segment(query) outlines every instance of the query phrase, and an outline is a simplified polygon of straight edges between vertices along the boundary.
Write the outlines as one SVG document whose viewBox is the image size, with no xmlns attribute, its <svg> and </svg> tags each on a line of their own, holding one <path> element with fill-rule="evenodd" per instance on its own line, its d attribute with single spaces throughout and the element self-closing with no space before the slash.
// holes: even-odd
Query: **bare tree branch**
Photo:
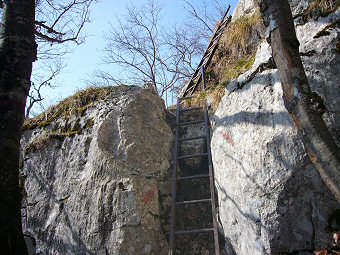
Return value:
<svg viewBox="0 0 340 255">
<path fill-rule="evenodd" d="M 185 4 L 186 2 L 187 7 L 185 7 L 185 8 L 192 17 L 193 17 L 203 24 L 207 30 L 208 29 L 211 33 L 213 32 L 213 28 L 210 23 L 209 25 L 207 22 L 206 11 L 204 13 L 204 16 L 201 16 L 198 12 L 196 8 L 188 1 L 184 0 Z M 206 10 L 206 8 L 204 9 Z"/>
<path fill-rule="evenodd" d="M 67 42 L 74 42 L 77 44 L 83 43 L 84 39 L 80 34 L 84 26 L 89 20 L 89 11 L 91 4 L 96 0 L 65 0 L 57 1 L 45 0 L 39 2 L 37 9 L 36 32 L 37 37 L 46 41 L 49 43 L 57 43 L 59 44 Z"/>
<path fill-rule="evenodd" d="M 32 76 L 32 90 L 28 95 L 29 99 L 26 106 L 26 117 L 28 117 L 35 105 L 41 104 L 44 99 L 42 95 L 44 89 L 48 88 L 52 89 L 55 85 L 56 76 L 60 75 L 61 69 L 65 66 L 59 63 L 62 63 L 62 59 L 66 54 L 70 52 L 74 44 L 78 45 L 84 42 L 85 37 L 82 33 L 83 28 L 89 20 L 90 8 L 93 3 L 98 0 L 37 0 L 36 5 L 35 38 L 38 45 L 37 50 L 37 62 L 34 66 L 40 66 L 40 68 L 34 68 Z"/>
<path fill-rule="evenodd" d="M 128 7 L 124 21 L 117 17 L 114 25 L 111 24 L 111 31 L 104 36 L 108 43 L 104 50 L 107 55 L 103 59 L 104 63 L 111 64 L 117 64 L 129 71 L 130 81 L 137 81 L 147 83 L 151 83 L 155 90 L 161 95 L 164 93 L 164 89 L 177 80 L 177 74 L 168 72 L 171 58 L 167 56 L 166 52 L 168 47 L 162 40 L 162 36 L 159 32 L 159 26 L 161 7 L 155 1 L 151 0 L 139 9 L 133 5 Z M 99 72 L 99 77 L 97 72 L 97 78 L 102 77 L 104 81 L 111 80 L 115 81 L 121 78 L 114 78 L 109 74 L 103 75 L 103 72 Z"/>
<path fill-rule="evenodd" d="M 35 80 L 31 82 L 31 87 L 30 91 L 28 95 L 28 100 L 27 100 L 25 117 L 27 118 L 31 115 L 35 115 L 32 111 L 34 106 L 35 107 L 38 103 L 41 109 L 42 107 L 43 109 L 42 102 L 45 99 L 42 95 L 42 90 L 47 88 L 45 87 L 47 87 L 52 89 L 56 87 L 56 85 L 51 83 L 60 73 L 65 66 L 63 63 L 58 61 L 59 62 L 54 62 L 53 65 L 47 66 L 44 70 L 44 75 L 42 76 L 36 75 L 33 79 Z M 49 75 L 45 74 L 49 73 Z"/>
<path fill-rule="evenodd" d="M 220 21 L 224 14 L 228 6 L 227 1 L 217 0 L 213 0 L 213 3 L 208 4 L 207 0 L 199 1 L 183 0 L 184 6 L 190 16 L 186 19 L 189 21 L 185 23 L 185 25 L 191 33 L 201 38 L 205 38 L 207 41 L 210 38 L 218 21 Z"/>
<path fill-rule="evenodd" d="M 216 10 L 222 8 L 223 5 L 220 0 L 214 0 L 214 5 L 215 11 L 211 12 L 213 8 L 208 8 L 208 4 L 204 1 L 203 8 L 199 9 L 188 0 L 184 0 L 189 14 L 189 19 L 194 20 L 190 23 L 187 23 L 181 26 L 165 27 L 161 27 L 161 14 L 162 8 L 157 4 L 156 0 L 149 0 L 146 4 L 138 8 L 132 5 L 127 8 L 127 15 L 123 18 L 116 17 L 115 23 L 111 25 L 111 29 L 105 36 L 107 44 L 104 50 L 105 56 L 102 61 L 107 64 L 116 64 L 122 67 L 127 73 L 126 78 L 118 77 L 108 73 L 98 72 L 95 75 L 97 79 L 103 78 L 103 83 L 107 84 L 108 81 L 126 83 L 151 83 L 155 89 L 161 96 L 167 93 L 167 91 L 177 91 L 182 86 L 185 81 L 189 79 L 194 72 L 197 64 L 207 45 L 215 25 L 215 19 L 219 18 L 220 13 L 225 13 L 225 8 L 222 12 Z"/>
</svg>

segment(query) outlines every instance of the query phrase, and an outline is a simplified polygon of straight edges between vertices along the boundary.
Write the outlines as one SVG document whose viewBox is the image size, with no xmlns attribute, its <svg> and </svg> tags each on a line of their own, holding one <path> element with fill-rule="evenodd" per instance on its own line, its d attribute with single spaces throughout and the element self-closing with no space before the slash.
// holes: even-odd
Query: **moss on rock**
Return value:
<svg viewBox="0 0 340 255">
<path fill-rule="evenodd" d="M 134 87 L 133 86 L 129 87 L 130 86 L 120 85 L 122 86 L 108 87 L 92 87 L 82 90 L 71 96 L 63 100 L 58 104 L 49 108 L 47 111 L 41 114 L 34 118 L 26 119 L 23 127 L 23 131 L 31 130 L 37 127 L 43 128 L 48 126 L 54 121 L 58 119 L 63 118 L 67 120 L 70 116 L 74 116 L 78 117 L 84 115 L 87 109 L 94 106 L 96 101 L 105 99 L 105 98 L 109 97 L 111 93 L 116 93 L 120 90 L 126 90 Z"/>
</svg>

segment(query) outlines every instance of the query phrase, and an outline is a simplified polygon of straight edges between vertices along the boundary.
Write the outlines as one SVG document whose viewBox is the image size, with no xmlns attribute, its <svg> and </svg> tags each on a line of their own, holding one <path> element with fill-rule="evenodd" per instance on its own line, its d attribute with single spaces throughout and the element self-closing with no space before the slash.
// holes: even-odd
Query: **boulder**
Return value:
<svg viewBox="0 0 340 255">
<path fill-rule="evenodd" d="M 152 92 L 136 87 L 116 87 L 106 97 L 96 101 L 81 116 L 74 114 L 56 119 L 44 127 L 38 127 L 24 132 L 22 141 L 24 162 L 22 172 L 25 179 L 25 192 L 24 207 L 23 221 L 25 234 L 34 239 L 37 254 L 91 254 L 102 255 L 111 254 L 132 255 L 149 254 L 155 255 L 166 254 L 168 248 L 166 238 L 161 224 L 163 207 L 169 208 L 169 186 L 168 177 L 170 165 L 172 140 L 173 134 L 165 120 L 165 111 L 162 100 Z M 78 126 L 75 134 L 64 129 Z"/>
</svg>

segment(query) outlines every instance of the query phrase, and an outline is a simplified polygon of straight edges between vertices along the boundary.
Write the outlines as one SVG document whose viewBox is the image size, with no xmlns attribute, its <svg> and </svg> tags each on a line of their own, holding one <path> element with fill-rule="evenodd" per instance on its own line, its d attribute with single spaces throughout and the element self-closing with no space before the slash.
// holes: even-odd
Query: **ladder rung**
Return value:
<svg viewBox="0 0 340 255">
<path fill-rule="evenodd" d="M 193 81 L 197 79 L 197 78 L 201 76 L 201 73 L 199 72 L 194 76 L 193 76 L 191 80 Z M 201 65 L 197 68 L 200 69 L 201 69 L 202 65 Z"/>
<path fill-rule="evenodd" d="M 193 107 L 195 108 L 189 108 L 179 110 L 182 112 L 190 111 L 199 110 L 204 109 L 201 107 Z"/>
<path fill-rule="evenodd" d="M 198 120 L 200 121 L 196 121 L 186 122 L 178 123 L 179 126 L 191 125 L 196 124 L 203 123 L 206 121 L 204 120 Z"/>
<path fill-rule="evenodd" d="M 204 136 L 191 137 L 185 138 L 181 138 L 177 140 L 179 141 L 186 141 L 200 139 L 206 138 L 205 134 Z"/>
<path fill-rule="evenodd" d="M 199 157 L 208 156 L 208 153 L 204 153 L 200 154 L 196 154 L 181 156 L 179 156 L 178 159 L 182 159 L 193 158 Z"/>
<path fill-rule="evenodd" d="M 214 52 L 214 50 L 216 46 L 215 44 L 213 48 L 211 48 L 211 49 L 205 56 L 205 60 L 211 56 Z"/>
<path fill-rule="evenodd" d="M 207 202 L 211 202 L 211 201 L 210 197 L 209 199 L 205 199 L 195 200 L 184 201 L 176 202 L 176 205 L 180 205 L 191 204 L 196 203 Z"/>
<path fill-rule="evenodd" d="M 230 21 L 229 17 L 228 19 L 224 20 L 221 24 L 222 25 L 220 26 L 225 28 Z"/>
<path fill-rule="evenodd" d="M 212 54 L 207 54 L 204 59 L 203 64 L 204 67 L 207 63 L 209 59 L 208 57 Z M 206 70 L 206 67 L 205 68 Z"/>
<path fill-rule="evenodd" d="M 189 234 L 198 233 L 207 232 L 214 231 L 214 228 L 207 228 L 203 229 L 190 230 L 184 231 L 175 231 L 174 234 Z"/>
<path fill-rule="evenodd" d="M 187 96 L 189 97 L 184 97 L 180 98 L 181 102 L 183 100 L 188 100 L 194 98 L 194 96 Z"/>
<path fill-rule="evenodd" d="M 187 176 L 183 177 L 178 177 L 177 180 L 190 180 L 194 179 L 207 178 L 211 176 L 208 174 L 202 174 L 200 175 Z"/>
<path fill-rule="evenodd" d="M 227 20 L 223 22 L 220 27 L 216 30 L 215 35 L 219 33 L 224 30 L 227 24 L 228 24 L 228 20 Z"/>
<path fill-rule="evenodd" d="M 209 57 L 209 55 L 210 57 L 213 52 L 212 50 L 210 51 L 205 55 L 205 59 Z"/>
<path fill-rule="evenodd" d="M 176 179 L 180 181 L 183 180 L 190 180 L 204 178 L 208 178 L 211 176 L 208 174 L 202 174 L 198 175 L 188 176 L 183 177 L 179 177 Z"/>
<path fill-rule="evenodd" d="M 215 48 L 216 43 L 217 45 L 217 40 L 213 39 L 210 46 L 208 48 L 206 52 L 210 51 L 214 46 Z"/>
</svg>

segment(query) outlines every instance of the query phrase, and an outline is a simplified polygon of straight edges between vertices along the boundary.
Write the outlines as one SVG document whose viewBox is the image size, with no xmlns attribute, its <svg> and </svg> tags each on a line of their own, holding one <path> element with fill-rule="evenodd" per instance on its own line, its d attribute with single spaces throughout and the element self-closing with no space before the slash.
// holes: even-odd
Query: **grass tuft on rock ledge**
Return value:
<svg viewBox="0 0 340 255">
<path fill-rule="evenodd" d="M 34 118 L 30 118 L 25 120 L 23 128 L 23 131 L 29 130 L 33 129 L 37 127 L 43 128 L 49 125 L 54 121 L 61 118 L 65 118 L 66 119 L 73 115 L 74 116 L 83 116 L 87 109 L 94 106 L 96 101 L 105 99 L 112 93 L 117 92 L 121 90 L 125 90 L 133 87 L 122 85 L 121 86 L 109 87 L 90 87 L 86 89 L 82 90 L 71 96 L 63 100 L 56 105 L 51 107 L 45 112 L 41 114 Z"/>
<path fill-rule="evenodd" d="M 220 84 L 220 85 L 213 87 L 208 88 L 206 91 L 198 91 L 194 94 L 194 98 L 185 101 L 183 106 L 186 107 L 204 107 L 206 103 L 206 101 L 209 101 L 212 107 L 211 111 L 212 110 L 215 111 L 225 93 L 225 89 L 226 87 L 224 84 Z"/>
<path fill-rule="evenodd" d="M 316 19 L 320 17 L 324 17 L 337 10 L 340 5 L 340 1 L 338 0 L 315 0 L 315 1 L 311 3 L 307 10 L 303 12 L 302 17 L 305 22 L 309 20 L 310 19 Z"/>
<path fill-rule="evenodd" d="M 222 39 L 225 48 L 231 49 L 232 54 L 240 54 L 240 53 L 244 55 L 249 54 L 249 42 L 253 36 L 254 31 L 261 28 L 263 25 L 263 18 L 258 10 L 251 15 L 247 15 L 239 18 L 234 21 L 229 25 L 225 34 Z"/>
<path fill-rule="evenodd" d="M 226 67 L 224 72 L 222 76 L 221 83 L 224 84 L 229 83 L 227 82 L 238 77 L 242 74 L 249 70 L 252 66 L 255 61 L 255 54 L 251 54 L 253 55 L 247 55 L 243 57 L 242 57 L 237 61 L 233 63 Z"/>
<path fill-rule="evenodd" d="M 207 81 L 208 87 L 217 88 L 209 92 L 209 99 L 212 103 L 215 109 L 225 92 L 225 88 L 228 83 L 250 69 L 254 62 L 257 49 L 261 41 L 266 29 L 264 25 L 262 17 L 259 10 L 255 10 L 253 13 L 239 18 L 233 21 L 226 29 L 222 37 L 216 53 L 213 58 L 211 66 L 207 71 Z M 200 95 L 195 101 L 199 101 Z"/>
</svg>

